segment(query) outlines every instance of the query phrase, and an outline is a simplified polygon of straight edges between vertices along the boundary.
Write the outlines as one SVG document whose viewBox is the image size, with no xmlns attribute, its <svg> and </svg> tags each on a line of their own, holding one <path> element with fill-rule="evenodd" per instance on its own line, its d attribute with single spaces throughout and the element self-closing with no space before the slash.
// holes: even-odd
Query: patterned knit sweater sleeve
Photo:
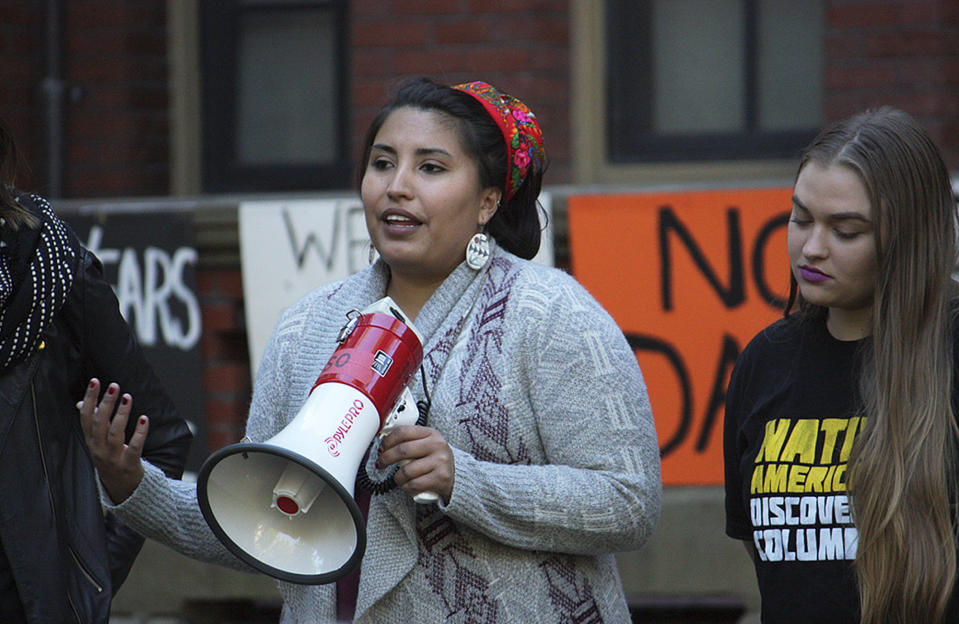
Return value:
<svg viewBox="0 0 959 624">
<path fill-rule="evenodd" d="M 479 310 L 469 343 L 485 345 L 465 358 L 452 394 L 442 395 L 440 409 L 449 410 L 456 425 L 449 431 L 455 459 L 455 478 L 452 498 L 444 510 L 452 519 L 497 541 L 517 548 L 575 554 L 598 554 L 638 548 L 646 541 L 659 517 L 662 491 L 657 440 L 646 388 L 635 356 L 615 322 L 575 279 L 560 271 L 517 261 L 502 281 L 502 295 L 489 297 L 490 305 Z M 490 320 L 497 305 L 502 309 L 500 326 Z M 471 386 L 486 390 L 471 394 Z M 490 275 L 494 291 L 497 278 Z"/>
<path fill-rule="evenodd" d="M 146 537 L 153 539 L 188 557 L 245 571 L 255 571 L 237 558 L 220 543 L 204 519 L 198 503 L 195 483 L 168 479 L 159 469 L 144 461 L 145 475 L 138 487 L 128 499 L 118 506 L 105 499 L 105 508 L 111 510 L 124 522 Z M 263 355 L 257 379 L 254 401 L 259 404 L 258 417 L 249 419 L 247 433 L 248 437 L 257 441 L 265 441 L 283 426 L 274 416 L 281 412 L 279 406 L 286 395 L 285 378 L 278 366 L 281 355 L 281 346 L 287 337 L 284 328 L 289 326 L 285 321 L 290 315 L 289 309 L 284 314 L 273 333 Z"/>
<path fill-rule="evenodd" d="M 144 461 L 145 475 L 139 486 L 129 498 L 120 505 L 115 505 L 105 499 L 105 508 L 111 510 L 124 522 L 146 537 L 153 539 L 191 558 L 246 571 L 255 571 L 236 557 L 220 543 L 204 519 L 197 500 L 195 483 L 167 479 L 159 469 Z M 321 300 L 320 291 L 316 291 L 284 312 L 276 326 L 266 347 L 258 370 L 246 434 L 252 441 L 263 442 L 273 436 L 288 422 L 302 401 L 294 401 L 302 392 L 294 392 L 289 388 L 293 382 L 289 376 L 290 342 L 298 339 L 304 315 L 302 309 L 307 302 Z"/>
</svg>

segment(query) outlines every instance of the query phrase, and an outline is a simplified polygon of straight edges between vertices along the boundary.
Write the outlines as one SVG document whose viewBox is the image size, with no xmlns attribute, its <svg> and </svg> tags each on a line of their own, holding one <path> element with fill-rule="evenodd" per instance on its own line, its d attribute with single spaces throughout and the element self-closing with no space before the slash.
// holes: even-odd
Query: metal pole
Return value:
<svg viewBox="0 0 959 624">
<path fill-rule="evenodd" d="M 47 0 L 44 20 L 45 32 L 44 65 L 44 76 L 41 85 L 44 113 L 46 195 L 51 198 L 60 198 L 63 192 L 64 112 L 64 82 L 62 78 L 61 57 L 61 27 L 62 9 L 60 0 Z"/>
</svg>

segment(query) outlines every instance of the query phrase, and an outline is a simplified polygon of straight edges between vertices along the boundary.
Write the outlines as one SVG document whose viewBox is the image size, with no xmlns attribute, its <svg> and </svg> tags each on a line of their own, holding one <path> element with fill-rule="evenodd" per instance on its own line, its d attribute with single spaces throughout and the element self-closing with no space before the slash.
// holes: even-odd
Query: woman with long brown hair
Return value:
<svg viewBox="0 0 959 624">
<path fill-rule="evenodd" d="M 792 291 L 785 318 L 760 332 L 745 349 L 731 377 L 727 398 L 725 431 L 727 534 L 744 541 L 754 558 L 762 601 L 763 622 L 941 623 L 959 621 L 959 610 L 954 599 L 956 570 L 956 464 L 959 433 L 956 422 L 955 327 L 956 203 L 946 167 L 935 144 L 909 115 L 887 107 L 857 115 L 825 129 L 803 153 L 796 178 L 788 236 Z"/>
</svg>

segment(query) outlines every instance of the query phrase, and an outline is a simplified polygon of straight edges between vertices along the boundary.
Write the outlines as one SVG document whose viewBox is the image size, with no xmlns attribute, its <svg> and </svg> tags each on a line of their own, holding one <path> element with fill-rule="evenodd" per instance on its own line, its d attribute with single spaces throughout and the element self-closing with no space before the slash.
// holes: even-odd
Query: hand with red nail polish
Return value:
<svg viewBox="0 0 959 624">
<path fill-rule="evenodd" d="M 149 426 L 147 416 L 141 416 L 128 443 L 124 437 L 133 402 L 129 394 L 120 395 L 120 389 L 116 383 L 110 383 L 98 404 L 100 392 L 100 381 L 94 378 L 89 383 L 83 399 L 77 406 L 80 412 L 81 424 L 88 447 L 101 480 L 112 501 L 118 505 L 129 497 L 142 480 L 144 472 L 141 457 Z M 120 396 L 119 407 L 115 404 Z"/>
</svg>

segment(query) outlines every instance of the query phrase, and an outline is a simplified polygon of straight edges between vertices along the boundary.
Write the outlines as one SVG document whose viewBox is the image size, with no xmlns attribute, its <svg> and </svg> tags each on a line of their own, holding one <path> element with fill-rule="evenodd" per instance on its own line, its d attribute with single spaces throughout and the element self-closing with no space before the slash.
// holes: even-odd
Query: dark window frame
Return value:
<svg viewBox="0 0 959 624">
<path fill-rule="evenodd" d="M 745 119 L 743 131 L 673 135 L 658 134 L 648 130 L 652 125 L 652 91 L 653 87 L 652 52 L 652 0 L 606 0 L 606 105 L 607 159 L 610 164 L 636 164 L 660 162 L 780 159 L 797 157 L 802 147 L 815 137 L 818 128 L 784 131 L 762 131 L 758 125 L 758 82 L 759 0 L 743 0 L 746 66 L 744 76 Z M 632 42 L 641 53 L 624 52 L 623 46 Z"/>
<path fill-rule="evenodd" d="M 349 154 L 348 25 L 348 0 L 321 0 L 281 1 L 259 0 L 218 0 L 201 3 L 201 40 L 203 147 L 202 188 L 204 192 L 278 191 L 346 189 L 352 187 L 351 176 L 353 168 Z M 238 30 L 241 17 L 245 12 L 326 8 L 333 11 L 336 58 L 334 84 L 340 99 L 335 124 L 336 160 L 331 163 L 284 165 L 244 165 L 239 162 L 235 133 L 238 93 Z"/>
</svg>

